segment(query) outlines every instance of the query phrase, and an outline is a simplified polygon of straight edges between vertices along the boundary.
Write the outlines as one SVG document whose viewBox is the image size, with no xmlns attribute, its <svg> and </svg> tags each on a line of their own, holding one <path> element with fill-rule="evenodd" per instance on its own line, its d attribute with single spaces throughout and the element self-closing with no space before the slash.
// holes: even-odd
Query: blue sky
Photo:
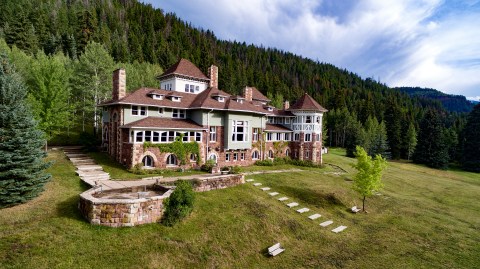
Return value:
<svg viewBox="0 0 480 269">
<path fill-rule="evenodd" d="M 232 40 L 277 48 L 323 62 L 331 63 L 341 68 L 345 68 L 364 77 L 372 77 L 390 86 L 416 86 L 434 88 L 447 93 L 464 95 L 471 99 L 480 100 L 480 0 L 447 1 L 437 0 L 248 0 L 237 1 L 224 0 L 144 0 L 149 3 L 168 12 L 176 13 L 179 17 L 197 27 L 212 30 L 219 39 Z"/>
</svg>

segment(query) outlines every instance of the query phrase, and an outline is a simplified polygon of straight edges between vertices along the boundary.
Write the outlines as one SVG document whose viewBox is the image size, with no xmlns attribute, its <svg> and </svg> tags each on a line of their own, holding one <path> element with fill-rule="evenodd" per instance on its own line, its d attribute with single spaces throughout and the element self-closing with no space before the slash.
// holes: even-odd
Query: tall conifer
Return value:
<svg viewBox="0 0 480 269">
<path fill-rule="evenodd" d="M 476 172 L 480 172 L 480 116 L 480 103 L 474 107 L 473 112 L 470 112 L 464 131 L 464 142 L 462 160 L 462 164 L 465 170 Z"/>
<path fill-rule="evenodd" d="M 28 106 L 26 104 L 27 89 L 15 72 L 7 57 L 3 53 L 0 57 L 0 208 L 7 207 L 24 202 L 37 196 L 43 189 L 44 184 L 49 180 L 50 175 L 43 172 L 50 164 L 45 163 L 43 159 L 47 154 L 41 150 L 44 143 L 43 133 L 37 129 L 37 125 Z"/>
<path fill-rule="evenodd" d="M 448 150 L 445 141 L 444 128 L 437 111 L 429 109 L 426 113 L 420 124 L 420 128 L 418 136 L 418 143 L 412 160 L 417 163 L 424 164 L 431 167 L 443 169 L 447 167 L 449 161 Z"/>
</svg>

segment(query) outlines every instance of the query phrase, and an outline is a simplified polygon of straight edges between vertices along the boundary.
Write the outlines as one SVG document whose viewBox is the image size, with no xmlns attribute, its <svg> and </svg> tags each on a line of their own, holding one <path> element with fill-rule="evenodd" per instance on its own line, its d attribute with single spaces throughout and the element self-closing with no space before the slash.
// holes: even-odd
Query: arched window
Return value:
<svg viewBox="0 0 480 269">
<path fill-rule="evenodd" d="M 148 156 L 145 156 L 142 160 L 142 164 L 143 162 L 144 167 L 153 167 L 154 161 L 153 163 L 153 159 L 152 157 L 147 155 Z"/>
<path fill-rule="evenodd" d="M 174 154 L 170 154 L 167 158 L 166 163 L 168 165 L 177 165 L 177 158 Z"/>
<path fill-rule="evenodd" d="M 290 150 L 288 149 L 286 149 L 285 154 L 285 156 L 289 157 L 290 155 Z"/>
<path fill-rule="evenodd" d="M 108 126 L 105 126 L 103 130 L 103 138 L 104 142 L 108 142 L 109 139 L 107 138 L 109 137 L 108 134 Z"/>
<path fill-rule="evenodd" d="M 216 164 L 217 162 L 217 158 L 216 154 L 212 153 L 213 154 L 210 154 L 208 159 L 211 160 L 215 161 Z"/>
<path fill-rule="evenodd" d="M 252 152 L 252 159 L 259 159 L 259 152 L 256 150 Z"/>
<path fill-rule="evenodd" d="M 190 155 L 190 160 L 191 162 L 195 162 L 197 159 L 197 158 L 196 154 L 192 153 Z"/>
<path fill-rule="evenodd" d="M 269 158 L 274 158 L 273 150 L 269 150 L 268 155 Z"/>
</svg>

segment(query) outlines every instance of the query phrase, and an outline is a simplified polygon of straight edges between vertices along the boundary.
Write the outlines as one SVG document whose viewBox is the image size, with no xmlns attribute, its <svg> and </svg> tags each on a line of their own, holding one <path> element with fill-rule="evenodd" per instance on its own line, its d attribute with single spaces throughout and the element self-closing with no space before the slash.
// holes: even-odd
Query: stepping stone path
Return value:
<svg viewBox="0 0 480 269">
<path fill-rule="evenodd" d="M 289 199 L 290 198 L 284 197 L 282 197 L 277 200 L 281 201 L 285 201 Z"/>
<path fill-rule="evenodd" d="M 314 214 L 308 217 L 308 218 L 312 220 L 314 220 L 321 217 L 321 215 L 319 214 Z"/>
<path fill-rule="evenodd" d="M 255 180 L 251 179 L 247 179 L 246 182 L 253 182 Z"/>
<path fill-rule="evenodd" d="M 110 181 L 110 176 L 108 173 L 104 172 L 102 166 L 96 164 L 94 160 L 84 153 L 83 152 L 81 147 L 71 146 L 63 148 L 65 154 L 72 163 L 76 168 L 76 174 L 86 183 L 91 186 L 99 185 L 101 182 Z"/>
<path fill-rule="evenodd" d="M 293 202 L 286 205 L 291 208 L 294 207 L 298 206 L 299 204 L 295 202 Z"/>
<path fill-rule="evenodd" d="M 334 222 L 330 220 L 328 221 L 327 221 L 320 223 L 320 226 L 325 227 L 326 227 L 332 224 Z"/>
<path fill-rule="evenodd" d="M 271 196 L 275 196 L 279 194 L 278 192 L 272 192 L 268 194 Z"/>
<path fill-rule="evenodd" d="M 255 183 L 252 185 L 257 186 L 261 186 L 263 184 L 259 183 Z"/>
<path fill-rule="evenodd" d="M 338 233 L 346 229 L 348 227 L 346 226 L 340 226 L 332 230 L 332 232 L 337 233 Z"/>
<path fill-rule="evenodd" d="M 302 209 L 298 209 L 297 212 L 302 213 L 304 213 L 310 211 L 310 209 L 306 208 L 300 208 Z"/>
<path fill-rule="evenodd" d="M 267 191 L 271 189 L 269 187 L 265 187 L 260 189 L 263 191 Z"/>
</svg>

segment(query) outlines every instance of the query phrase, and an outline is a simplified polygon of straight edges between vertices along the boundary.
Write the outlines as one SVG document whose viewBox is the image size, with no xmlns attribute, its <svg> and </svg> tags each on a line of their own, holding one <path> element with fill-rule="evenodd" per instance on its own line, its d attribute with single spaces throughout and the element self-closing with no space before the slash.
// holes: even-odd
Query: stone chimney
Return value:
<svg viewBox="0 0 480 269">
<path fill-rule="evenodd" d="M 125 69 L 121 68 L 114 71 L 113 72 L 113 82 L 112 99 L 114 100 L 118 100 L 126 96 L 126 74 Z"/>
<path fill-rule="evenodd" d="M 209 87 L 218 88 L 218 67 L 214 65 L 211 65 L 208 70 L 208 75 L 210 79 L 210 82 Z"/>
<path fill-rule="evenodd" d="M 288 99 L 287 101 L 284 101 L 283 106 L 283 110 L 288 110 L 290 106 Z"/>
<path fill-rule="evenodd" d="M 244 90 L 244 94 L 243 98 L 244 97 L 246 101 L 250 101 L 251 102 L 253 98 L 253 94 L 252 89 L 251 87 L 246 86 Z"/>
</svg>

